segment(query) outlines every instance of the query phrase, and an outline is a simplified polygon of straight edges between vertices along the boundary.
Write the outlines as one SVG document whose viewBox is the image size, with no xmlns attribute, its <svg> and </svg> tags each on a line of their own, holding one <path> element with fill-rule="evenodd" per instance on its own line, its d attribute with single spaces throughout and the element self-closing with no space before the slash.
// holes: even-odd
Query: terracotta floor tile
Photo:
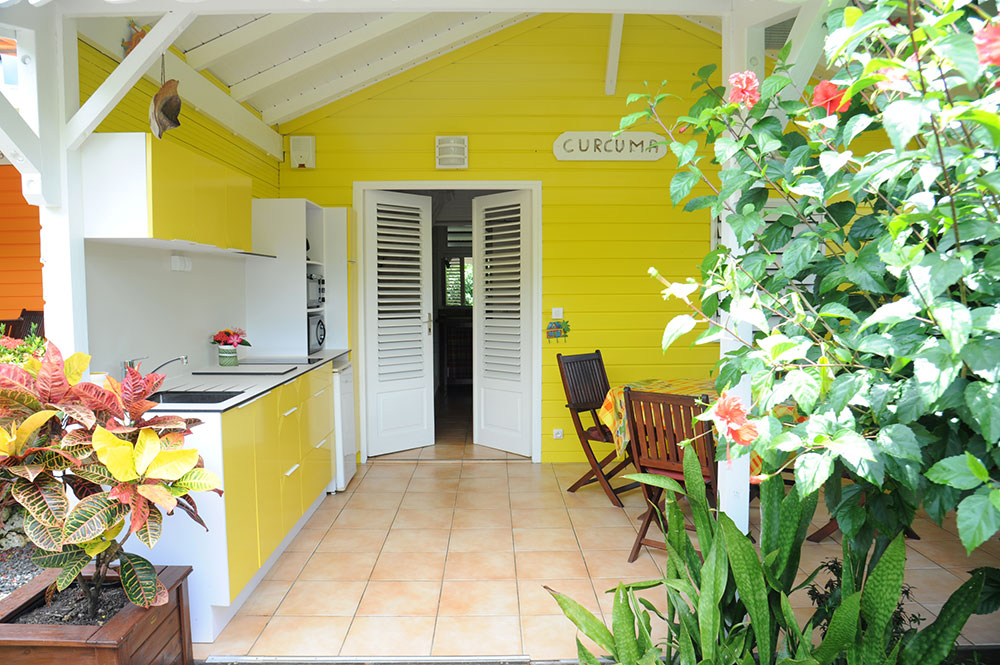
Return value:
<svg viewBox="0 0 1000 665">
<path fill-rule="evenodd" d="M 412 479 L 452 479 L 460 477 L 462 469 L 461 463 L 441 462 L 443 463 L 426 462 L 422 462 L 414 472 Z"/>
<path fill-rule="evenodd" d="M 414 492 L 407 492 L 403 497 L 400 508 L 414 510 L 454 508 L 456 503 L 457 493 L 436 493 Z"/>
<path fill-rule="evenodd" d="M 317 552 L 312 555 L 300 575 L 299 580 L 358 580 L 362 581 L 368 579 L 378 556 L 376 553 L 345 552 Z"/>
<path fill-rule="evenodd" d="M 305 524 L 303 528 L 318 529 L 328 529 L 333 523 L 341 511 L 341 507 L 334 509 L 317 509 Z"/>
<path fill-rule="evenodd" d="M 558 492 L 512 492 L 510 498 L 512 509 L 541 509 L 550 508 L 561 509 L 565 507 L 562 494 Z"/>
<path fill-rule="evenodd" d="M 466 509 L 492 509 L 505 508 L 509 510 L 510 506 L 510 495 L 508 491 L 498 492 L 469 492 L 458 492 L 456 507 Z"/>
<path fill-rule="evenodd" d="M 920 541 L 909 540 L 908 543 L 925 543 L 929 541 L 955 541 L 955 534 L 939 526 L 929 519 L 919 518 L 913 521 L 912 528 L 920 537 Z"/>
<path fill-rule="evenodd" d="M 511 514 L 508 508 L 486 509 L 470 509 L 458 508 L 455 512 L 453 528 L 457 530 L 462 529 L 473 529 L 504 528 L 508 530 L 511 528 Z"/>
<path fill-rule="evenodd" d="M 508 485 L 509 490 L 513 493 L 534 493 L 539 492 L 556 493 L 560 493 L 562 489 L 555 478 L 548 477 L 515 476 L 509 478 Z"/>
<path fill-rule="evenodd" d="M 945 602 L 954 590 L 958 588 L 964 580 L 954 575 L 943 568 L 936 568 L 932 569 L 914 569 L 905 571 L 904 581 L 913 587 L 912 594 L 913 600 L 923 605 Z"/>
<path fill-rule="evenodd" d="M 506 476 L 500 477 L 478 477 L 468 478 L 463 475 L 459 482 L 458 489 L 461 492 L 504 492 L 508 489 Z"/>
<path fill-rule="evenodd" d="M 466 461 L 462 466 L 461 479 L 476 478 L 507 478 L 507 467 L 506 463 L 490 461 L 481 462 L 471 461 Z"/>
<path fill-rule="evenodd" d="M 995 557 L 980 549 L 975 550 L 969 555 L 957 539 L 949 541 L 908 541 L 909 549 L 915 550 L 937 565 L 948 568 L 955 567 L 964 567 L 973 568 L 983 566 L 1000 566 L 1000 558 Z"/>
<path fill-rule="evenodd" d="M 317 552 L 379 552 L 388 532 L 384 529 L 370 529 L 333 527 L 327 533 L 316 549 Z"/>
<path fill-rule="evenodd" d="M 228 656 L 241 656 L 246 655 L 268 623 L 269 616 L 247 615 L 236 615 L 223 630 L 214 643 L 200 643 L 194 645 L 197 659 L 203 659 L 213 655 Z"/>
<path fill-rule="evenodd" d="M 406 488 L 407 493 L 420 493 L 451 494 L 455 493 L 459 487 L 460 478 L 415 478 L 410 481 Z"/>
<path fill-rule="evenodd" d="M 464 616 L 442 616 L 438 618 L 432 650 L 433 656 L 481 656 L 522 655 L 519 616 L 490 616 L 486 617 Z"/>
<path fill-rule="evenodd" d="M 399 509 L 391 528 L 395 530 L 402 529 L 442 529 L 451 527 L 454 511 L 450 508 L 442 508 L 438 509 Z"/>
<path fill-rule="evenodd" d="M 439 459 L 459 460 L 463 459 L 465 444 L 437 444 L 424 448 L 420 456 L 420 460 Z"/>
<path fill-rule="evenodd" d="M 355 509 L 394 509 L 398 508 L 403 497 L 403 492 L 370 492 L 366 493 L 355 493 L 348 502 L 346 508 L 350 510 Z"/>
<path fill-rule="evenodd" d="M 536 579 L 559 578 L 574 579 L 588 577 L 588 571 L 583 558 L 579 551 L 519 551 L 515 553 L 516 573 L 518 579 Z"/>
<path fill-rule="evenodd" d="M 285 552 L 303 552 L 312 553 L 328 531 L 325 529 L 303 528 L 299 532 L 286 548 Z"/>
<path fill-rule="evenodd" d="M 519 551 L 579 551 L 579 544 L 573 528 L 563 528 L 543 528 L 533 529 L 517 528 L 513 530 L 514 550 Z"/>
<path fill-rule="evenodd" d="M 629 550 L 584 550 L 583 554 L 590 576 L 597 578 L 621 578 L 639 576 L 643 576 L 649 579 L 660 577 L 660 572 L 648 554 L 641 552 L 635 562 L 631 563 L 627 561 Z"/>
<path fill-rule="evenodd" d="M 435 581 L 390 581 L 374 580 L 369 582 L 357 611 L 358 616 L 436 616 L 442 583 Z"/>
<path fill-rule="evenodd" d="M 415 471 L 417 465 L 416 461 L 403 461 L 386 464 L 376 464 L 372 465 L 364 479 L 409 479 Z"/>
<path fill-rule="evenodd" d="M 447 556 L 444 579 L 449 580 L 461 579 L 468 580 L 515 579 L 514 556 L 512 552 L 473 553 L 451 552 Z"/>
<path fill-rule="evenodd" d="M 1000 611 L 989 615 L 980 615 L 972 614 L 962 629 L 961 634 L 972 643 L 978 645 L 996 645 L 1000 636 Z"/>
<path fill-rule="evenodd" d="M 444 616 L 514 615 L 518 613 L 518 589 L 515 580 L 445 580 L 443 584 L 438 614 Z"/>
<path fill-rule="evenodd" d="M 310 553 L 304 552 L 286 552 L 280 556 L 264 578 L 265 581 L 294 581 L 298 576 L 310 557 Z"/>
<path fill-rule="evenodd" d="M 396 509 L 359 509 L 345 508 L 334 522 L 334 528 L 388 529 L 392 522 L 396 513 Z"/>
<path fill-rule="evenodd" d="M 542 508 L 540 509 L 511 509 L 513 528 L 557 528 L 570 527 L 572 523 L 565 508 Z"/>
<path fill-rule="evenodd" d="M 366 585 L 365 581 L 335 581 L 305 580 L 294 583 L 276 610 L 276 615 L 335 616 L 354 616 Z"/>
<path fill-rule="evenodd" d="M 465 459 L 505 460 L 506 456 L 505 452 L 497 449 L 479 445 L 472 444 L 465 447 L 464 454 Z"/>
<path fill-rule="evenodd" d="M 328 511 L 338 511 L 345 507 L 353 493 L 350 491 L 347 491 L 325 496 L 326 497 L 317 509 L 317 512 Z"/>
<path fill-rule="evenodd" d="M 239 610 L 240 615 L 270 615 L 274 612 L 292 585 L 291 581 L 279 581 L 261 581 L 250 595 Z"/>
<path fill-rule="evenodd" d="M 905 567 L 906 569 L 927 568 L 932 568 L 938 565 L 914 549 L 908 546 L 906 549 L 906 558 Z"/>
<path fill-rule="evenodd" d="M 619 583 L 627 583 L 647 581 L 650 577 L 642 576 L 627 576 L 623 577 L 601 578 L 592 578 L 591 582 L 600 607 L 605 616 L 610 619 L 613 607 L 614 593 Z M 636 595 L 649 600 L 659 609 L 665 608 L 667 598 L 665 590 L 661 587 L 648 588 L 635 591 Z"/>
<path fill-rule="evenodd" d="M 355 491 L 358 493 L 376 492 L 381 493 L 396 493 L 408 483 L 408 478 L 369 478 L 365 477 L 360 483 Z"/>
<path fill-rule="evenodd" d="M 399 617 L 359 616 L 354 619 L 340 653 L 341 656 L 399 656 L 410 657 L 430 655 L 433 635 L 436 621 L 434 617 Z"/>
<path fill-rule="evenodd" d="M 825 560 L 832 558 L 842 558 L 842 546 L 828 541 L 816 544 L 806 541 L 803 545 L 801 552 L 799 566 L 804 570 L 811 572 Z"/>
<path fill-rule="evenodd" d="M 398 581 L 413 580 L 418 581 L 441 580 L 443 575 L 445 559 L 445 552 L 423 552 L 419 553 L 409 552 L 383 552 L 379 556 L 371 576 L 371 580 L 394 580 Z"/>
<path fill-rule="evenodd" d="M 461 529 L 457 528 L 452 531 L 449 544 L 449 552 L 480 552 L 511 551 L 513 547 L 511 530 L 506 528 Z"/>
<path fill-rule="evenodd" d="M 578 638 L 598 658 L 604 655 L 603 651 L 587 638 L 577 631 L 571 621 L 561 614 L 549 616 L 521 616 L 522 641 L 524 653 L 534 660 L 558 660 L 567 659 L 576 661 L 577 656 L 576 638 Z"/>
<path fill-rule="evenodd" d="M 554 465 L 549 463 L 539 464 L 532 464 L 529 459 L 524 461 L 508 461 L 506 464 L 509 478 L 522 476 L 555 477 L 553 470 Z"/>
<path fill-rule="evenodd" d="M 606 527 L 596 527 L 578 526 L 575 531 L 581 548 L 587 550 L 620 549 L 630 548 L 636 536 L 636 530 L 630 526 Z"/>
<path fill-rule="evenodd" d="M 553 464 L 552 467 L 554 474 L 557 478 L 567 478 L 575 480 L 591 469 L 590 464 L 583 462 L 579 463 L 567 463 Z"/>
<path fill-rule="evenodd" d="M 519 579 L 517 583 L 520 614 L 526 616 L 551 615 L 556 612 L 561 612 L 557 603 L 552 596 L 544 587 L 548 587 L 569 597 L 580 604 L 601 619 L 601 611 L 590 579 L 546 579 Z"/>
<path fill-rule="evenodd" d="M 575 528 L 609 526 L 631 526 L 633 522 L 622 509 L 611 506 L 605 508 L 569 508 L 568 512 Z"/>
<path fill-rule="evenodd" d="M 428 529 L 422 530 L 394 529 L 389 531 L 388 536 L 383 547 L 383 552 L 447 552 L 450 533 L 449 529 Z"/>
<path fill-rule="evenodd" d="M 321 656 L 339 652 L 352 621 L 350 617 L 338 617 L 276 616 L 271 619 L 250 651 L 250 655 L 259 656 Z"/>
<path fill-rule="evenodd" d="M 562 496 L 567 507 L 575 508 L 590 507 L 615 507 L 611 502 L 609 498 L 599 486 L 587 486 L 575 492 L 563 492 Z M 632 498 L 624 494 L 619 497 L 624 503 L 632 505 L 645 505 L 641 502 L 626 500 Z"/>
</svg>

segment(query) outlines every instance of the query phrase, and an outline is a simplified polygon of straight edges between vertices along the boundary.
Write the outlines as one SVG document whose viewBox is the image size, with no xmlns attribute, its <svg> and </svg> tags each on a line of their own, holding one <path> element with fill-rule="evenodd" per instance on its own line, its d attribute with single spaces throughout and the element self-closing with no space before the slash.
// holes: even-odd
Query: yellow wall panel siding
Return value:
<svg viewBox="0 0 1000 665">
<path fill-rule="evenodd" d="M 422 65 L 284 125 L 281 132 L 317 136 L 317 169 L 304 172 L 281 166 L 281 197 L 306 197 L 323 206 L 352 206 L 354 181 L 471 180 L 517 180 L 542 182 L 542 321 L 537 333 L 542 339 L 542 458 L 546 463 L 584 460 L 568 417 L 555 356 L 602 349 L 612 383 L 647 378 L 707 377 L 718 358 L 718 346 L 691 346 L 700 329 L 681 338 L 666 355 L 659 350 L 663 328 L 673 315 L 687 311 L 681 303 L 662 301 L 659 283 L 646 275 L 651 264 L 670 279 L 698 278 L 698 266 L 710 245 L 708 212 L 685 213 L 669 203 L 669 184 L 676 162 L 671 155 L 655 162 L 560 162 L 553 157 L 552 143 L 564 130 L 616 130 L 620 117 L 631 110 L 624 104 L 627 93 L 644 91 L 643 82 L 671 81 L 667 89 L 683 97 L 660 107 L 667 122 L 687 111 L 698 95 L 689 90 L 693 72 L 706 63 L 720 61 L 718 36 L 685 21 L 627 15 L 616 96 L 603 94 L 610 18 L 606 15 L 541 15 Z M 468 170 L 444 171 L 434 169 L 433 141 L 438 134 L 465 134 L 469 136 L 470 164 Z M 567 342 L 544 342 L 544 328 L 551 307 L 563 307 L 572 329 Z M 564 428 L 567 439 L 553 440 L 552 428 Z"/>
<path fill-rule="evenodd" d="M 278 161 L 251 143 L 235 135 L 229 130 L 203 114 L 184 105 L 180 117 L 181 126 L 164 134 L 164 140 L 176 142 L 215 161 L 225 164 L 251 177 L 253 182 L 253 197 L 263 198 L 278 197 Z M 96 130 L 100 132 L 149 132 L 148 112 L 150 101 L 159 86 L 142 78 L 127 94 Z M 79 44 L 80 87 L 81 103 L 93 93 L 117 65 L 117 61 L 82 40 Z M 181 84 L 179 91 L 183 99 L 184 90 Z"/>
</svg>

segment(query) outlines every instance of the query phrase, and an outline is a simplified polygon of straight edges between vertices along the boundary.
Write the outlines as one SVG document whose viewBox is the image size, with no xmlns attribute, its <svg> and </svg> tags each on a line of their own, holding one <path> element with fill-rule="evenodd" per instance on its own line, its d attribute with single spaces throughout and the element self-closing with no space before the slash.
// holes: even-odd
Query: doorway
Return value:
<svg viewBox="0 0 1000 665">
<path fill-rule="evenodd" d="M 362 458 L 390 456 L 399 459 L 538 459 L 540 455 L 540 335 L 535 335 L 540 307 L 540 257 L 533 251 L 540 235 L 540 187 L 537 182 L 356 183 L 355 204 L 359 214 L 357 239 L 360 268 L 358 283 Z"/>
</svg>

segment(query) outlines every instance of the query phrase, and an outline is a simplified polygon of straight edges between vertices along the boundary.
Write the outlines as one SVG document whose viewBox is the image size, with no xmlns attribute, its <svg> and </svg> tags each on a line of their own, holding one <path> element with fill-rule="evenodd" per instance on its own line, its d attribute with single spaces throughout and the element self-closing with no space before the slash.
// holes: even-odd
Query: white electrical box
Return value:
<svg viewBox="0 0 1000 665">
<path fill-rule="evenodd" d="M 291 168 L 296 169 L 311 169 L 315 168 L 316 143 L 315 136 L 289 136 L 289 159 Z"/>
</svg>

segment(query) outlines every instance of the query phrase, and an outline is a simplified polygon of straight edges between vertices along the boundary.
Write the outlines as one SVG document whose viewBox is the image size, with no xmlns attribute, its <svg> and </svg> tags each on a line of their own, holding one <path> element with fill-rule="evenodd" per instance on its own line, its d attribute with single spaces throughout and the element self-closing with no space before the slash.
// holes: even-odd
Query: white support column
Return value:
<svg viewBox="0 0 1000 665">
<path fill-rule="evenodd" d="M 605 95 L 614 95 L 616 90 L 624 22 L 624 14 L 619 13 L 611 15 L 609 43 L 608 50 L 605 85 Z"/>
<path fill-rule="evenodd" d="M 732 73 L 750 70 L 756 72 L 762 79 L 764 60 L 764 25 L 748 26 L 746 20 L 733 14 L 722 16 L 722 83 L 728 87 L 728 79 Z M 735 523 L 742 531 L 747 532 L 749 527 L 749 455 L 718 463 L 718 471 L 720 499 L 719 506 Z M 748 408 L 751 401 L 750 382 L 745 379 L 730 391 L 741 399 Z M 721 227 L 722 243 L 730 247 L 737 247 L 735 236 L 730 225 L 723 220 Z M 734 339 L 724 338 L 720 345 L 720 352 L 724 357 L 727 352 L 738 348 L 739 344 Z M 737 333 L 746 340 L 752 333 L 747 326 L 740 325 Z"/>
</svg>

